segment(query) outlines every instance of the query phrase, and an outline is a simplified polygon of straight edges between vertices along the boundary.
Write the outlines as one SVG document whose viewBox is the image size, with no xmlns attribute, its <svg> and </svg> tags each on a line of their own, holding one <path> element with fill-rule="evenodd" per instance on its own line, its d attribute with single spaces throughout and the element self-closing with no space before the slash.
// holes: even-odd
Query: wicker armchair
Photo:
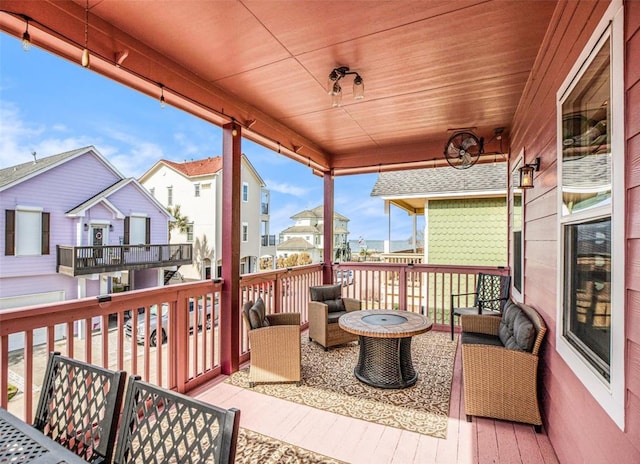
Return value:
<svg viewBox="0 0 640 464">
<path fill-rule="evenodd" d="M 249 372 L 250 388 L 260 383 L 294 382 L 299 385 L 301 380 L 301 362 L 300 313 L 285 313 L 264 315 L 264 319 L 260 327 L 256 327 L 251 321 L 250 313 L 256 306 L 260 306 L 260 297 L 255 305 L 251 300 L 243 305 L 243 319 L 248 330 L 248 335 L 251 352 L 251 362 Z"/>
<path fill-rule="evenodd" d="M 361 310 L 361 302 L 353 298 L 345 298 L 341 297 L 341 285 L 337 285 L 327 285 L 310 287 L 310 300 L 308 304 L 309 322 L 309 340 L 317 342 L 327 350 L 331 347 L 342 344 L 358 340 L 358 336 L 347 332 L 340 328 L 338 322 L 339 317 L 347 312 Z"/>
<path fill-rule="evenodd" d="M 461 315 L 464 403 L 468 422 L 473 415 L 533 424 L 537 432 L 540 432 L 542 423 L 538 401 L 537 386 L 538 365 L 541 346 L 546 330 L 545 322 L 534 309 L 526 305 L 513 303 L 509 301 L 505 307 L 505 314 L 514 306 L 521 309 L 532 323 L 535 330 L 532 339 L 532 347 L 530 351 L 523 351 L 507 348 L 501 343 L 499 334 L 502 318 L 488 315 Z M 467 334 L 469 341 L 465 341 Z"/>
</svg>

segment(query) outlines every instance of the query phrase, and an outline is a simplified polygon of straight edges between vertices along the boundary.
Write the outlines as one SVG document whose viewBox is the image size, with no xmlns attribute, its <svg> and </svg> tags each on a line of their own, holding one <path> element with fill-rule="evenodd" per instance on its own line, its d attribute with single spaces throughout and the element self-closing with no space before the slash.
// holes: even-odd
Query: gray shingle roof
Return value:
<svg viewBox="0 0 640 464">
<path fill-rule="evenodd" d="M 38 159 L 36 162 L 32 161 L 9 167 L 0 170 L 0 189 L 8 185 L 21 180 L 57 164 L 66 159 L 93 149 L 96 149 L 92 146 L 86 147 Z"/>
<path fill-rule="evenodd" d="M 295 237 L 282 242 L 277 247 L 278 250 L 304 250 L 313 249 L 315 248 L 312 244 L 301 238 Z"/>
<path fill-rule="evenodd" d="M 322 205 L 316 207 L 311 210 L 305 210 L 298 213 L 291 217 L 291 219 L 296 219 L 313 218 L 322 219 L 323 217 L 324 210 Z M 349 221 L 348 218 L 335 211 L 334 212 L 334 220 Z"/>
<path fill-rule="evenodd" d="M 439 193 L 454 193 L 474 191 L 507 190 L 507 162 L 500 162 L 475 165 L 468 169 L 460 170 L 448 167 L 397 171 L 380 173 L 371 193 L 371 196 L 385 196 Z"/>
</svg>

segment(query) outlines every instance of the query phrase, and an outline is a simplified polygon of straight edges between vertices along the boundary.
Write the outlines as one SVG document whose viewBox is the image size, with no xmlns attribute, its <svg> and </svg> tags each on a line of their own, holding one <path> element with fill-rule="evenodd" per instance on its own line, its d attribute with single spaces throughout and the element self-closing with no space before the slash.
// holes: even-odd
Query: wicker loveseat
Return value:
<svg viewBox="0 0 640 464">
<path fill-rule="evenodd" d="M 339 327 L 338 320 L 343 314 L 361 309 L 361 303 L 358 299 L 343 297 L 341 295 L 341 285 L 324 285 L 310 287 L 310 297 L 311 301 L 308 302 L 309 326 L 309 339 L 318 343 L 327 350 L 330 347 L 358 340 L 358 336 L 347 332 L 343 330 Z"/>
<path fill-rule="evenodd" d="M 265 314 L 264 302 L 259 297 L 255 304 L 251 301 L 244 304 L 242 316 L 248 331 L 248 335 L 251 352 L 251 361 L 249 371 L 250 388 L 257 383 L 288 382 L 296 382 L 299 386 L 301 379 L 301 360 L 300 313 Z"/>
<path fill-rule="evenodd" d="M 542 422 L 539 407 L 537 389 L 537 377 L 540 349 L 546 330 L 545 322 L 536 311 L 531 307 L 508 300 L 501 317 L 486 315 L 465 315 L 461 316 L 464 401 L 467 420 L 471 421 L 472 416 L 481 416 L 526 423 L 534 425 L 537 432 L 541 431 Z"/>
</svg>

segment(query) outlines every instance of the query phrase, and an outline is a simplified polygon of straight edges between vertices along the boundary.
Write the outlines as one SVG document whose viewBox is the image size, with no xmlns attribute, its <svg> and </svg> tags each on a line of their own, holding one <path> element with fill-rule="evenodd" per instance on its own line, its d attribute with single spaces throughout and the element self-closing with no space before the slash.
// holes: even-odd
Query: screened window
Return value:
<svg viewBox="0 0 640 464">
<path fill-rule="evenodd" d="M 242 184 L 242 201 L 244 202 L 248 202 L 248 194 L 249 186 L 246 182 Z"/>
<path fill-rule="evenodd" d="M 247 223 L 243 223 L 242 226 L 242 242 L 247 242 L 248 240 L 248 225 Z"/>
<path fill-rule="evenodd" d="M 129 244 L 135 245 L 142 244 L 146 244 L 147 232 L 147 218 L 139 216 L 132 216 L 130 219 L 130 240 Z"/>
<path fill-rule="evenodd" d="M 41 255 L 41 228 L 42 224 L 41 219 L 42 213 L 38 211 L 16 210 L 16 233 L 15 237 L 16 255 L 20 256 Z"/>
<path fill-rule="evenodd" d="M 167 187 L 167 204 L 168 206 L 172 206 L 173 204 L 173 188 L 171 187 Z"/>
<path fill-rule="evenodd" d="M 194 187 L 194 196 L 196 197 L 200 197 L 200 184 L 195 184 Z"/>
<path fill-rule="evenodd" d="M 194 225 L 193 224 L 189 224 L 188 223 L 186 232 L 187 234 L 187 240 L 188 242 L 192 242 L 193 240 L 194 229 Z"/>
</svg>

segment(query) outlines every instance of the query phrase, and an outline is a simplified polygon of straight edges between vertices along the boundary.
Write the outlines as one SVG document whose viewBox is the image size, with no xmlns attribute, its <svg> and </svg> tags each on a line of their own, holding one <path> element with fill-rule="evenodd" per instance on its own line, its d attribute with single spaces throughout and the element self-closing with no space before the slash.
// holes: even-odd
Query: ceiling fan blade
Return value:
<svg viewBox="0 0 640 464">
<path fill-rule="evenodd" d="M 464 139 L 461 145 L 461 148 L 466 151 L 469 147 L 478 145 L 475 139 L 471 137 L 466 137 L 468 138 Z"/>
</svg>

